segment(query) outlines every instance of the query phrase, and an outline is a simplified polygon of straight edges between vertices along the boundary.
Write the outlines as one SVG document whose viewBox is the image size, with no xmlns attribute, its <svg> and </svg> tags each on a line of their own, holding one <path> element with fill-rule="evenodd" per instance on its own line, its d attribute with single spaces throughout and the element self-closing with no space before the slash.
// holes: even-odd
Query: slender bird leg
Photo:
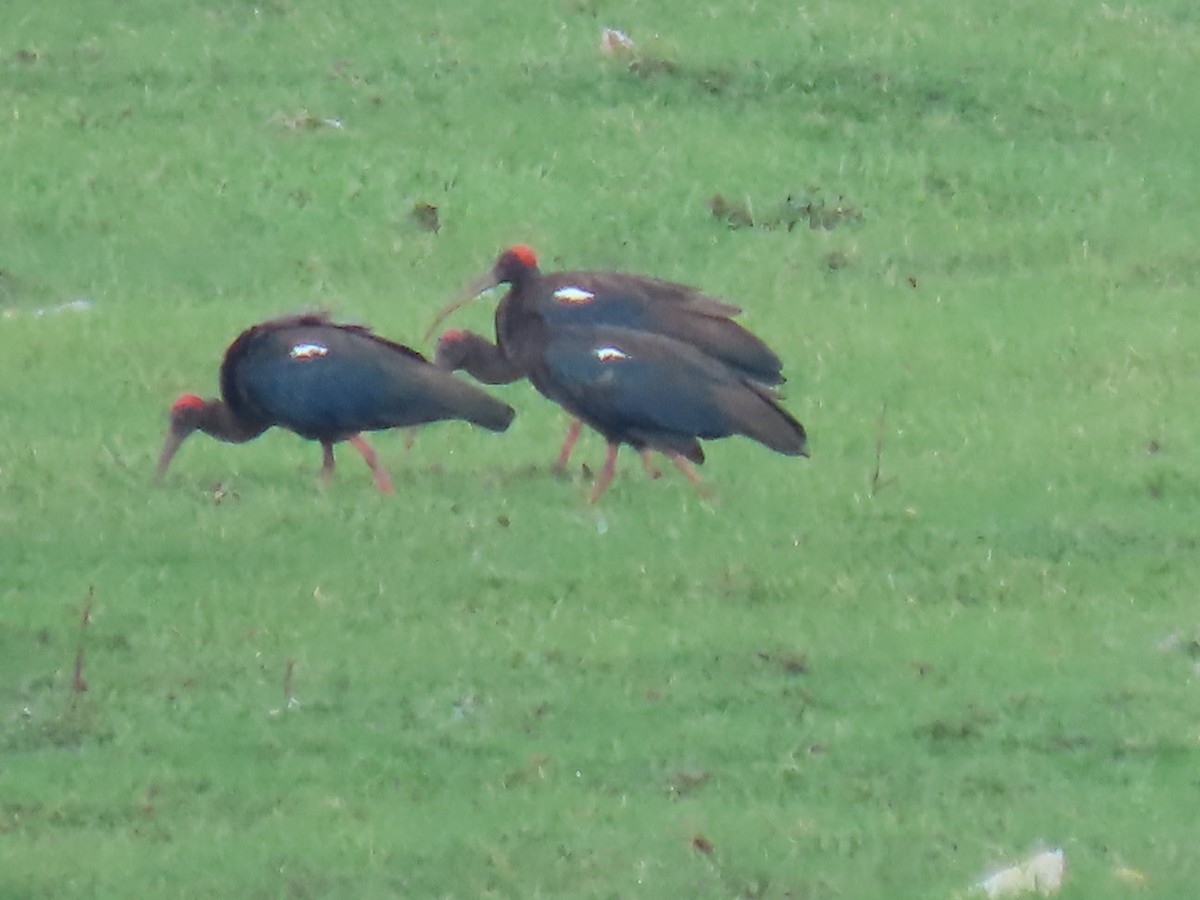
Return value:
<svg viewBox="0 0 1200 900">
<path fill-rule="evenodd" d="M 388 474 L 379 463 L 377 454 L 371 446 L 360 434 L 356 434 L 347 440 L 358 450 L 373 473 L 376 486 L 383 493 L 388 494 L 393 493 L 394 489 Z"/>
<path fill-rule="evenodd" d="M 410 451 L 415 442 L 418 428 L 414 427 L 405 429 L 404 447 L 406 451 Z"/>
<path fill-rule="evenodd" d="M 582 427 L 582 422 L 578 419 L 573 419 L 570 425 L 563 445 L 559 455 L 553 467 L 554 471 L 560 474 L 565 472 L 569 458 L 580 435 Z"/>
<path fill-rule="evenodd" d="M 323 454 L 323 463 L 321 471 L 322 483 L 327 486 L 332 482 L 335 466 L 333 447 L 331 443 L 323 441 L 321 443 Z"/>
<path fill-rule="evenodd" d="M 639 451 L 642 462 L 643 468 L 647 476 L 652 479 L 656 479 L 660 478 L 662 473 L 658 466 L 654 463 L 651 452 L 645 448 Z"/>
<path fill-rule="evenodd" d="M 708 500 L 712 500 L 712 494 L 703 482 L 695 468 L 689 461 L 679 454 L 668 454 L 668 457 L 671 461 L 689 480 L 704 499 Z"/>
<path fill-rule="evenodd" d="M 603 494 L 614 477 L 617 456 L 619 445 L 608 443 L 605 461 L 600 475 L 592 489 L 589 498 L 589 505 L 594 505 Z"/>
</svg>

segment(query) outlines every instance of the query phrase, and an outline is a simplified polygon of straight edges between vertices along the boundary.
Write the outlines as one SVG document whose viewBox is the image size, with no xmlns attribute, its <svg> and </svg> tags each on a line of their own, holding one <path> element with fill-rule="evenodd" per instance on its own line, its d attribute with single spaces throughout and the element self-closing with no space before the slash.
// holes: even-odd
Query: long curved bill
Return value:
<svg viewBox="0 0 1200 900">
<path fill-rule="evenodd" d="M 173 457 L 188 434 L 182 433 L 171 427 L 168 432 L 159 456 L 154 478 L 155 483 L 162 480 Z"/>
<path fill-rule="evenodd" d="M 495 287 L 499 284 L 493 272 L 489 271 L 471 283 L 449 304 L 438 313 L 423 337 L 423 341 L 428 341 L 437 329 L 453 312 L 466 305 L 487 291 Z"/>
</svg>

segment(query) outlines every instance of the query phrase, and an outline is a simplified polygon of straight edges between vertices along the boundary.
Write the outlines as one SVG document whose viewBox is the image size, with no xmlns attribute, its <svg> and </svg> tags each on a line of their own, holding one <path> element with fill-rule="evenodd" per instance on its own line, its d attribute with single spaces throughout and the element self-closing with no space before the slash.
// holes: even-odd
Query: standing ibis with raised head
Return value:
<svg viewBox="0 0 1200 900">
<path fill-rule="evenodd" d="M 333 444 L 347 440 L 363 455 L 381 492 L 392 492 L 391 480 L 361 432 L 411 426 L 447 419 L 462 419 L 493 431 L 505 431 L 514 416 L 513 408 L 429 362 L 414 350 L 378 336 L 365 327 L 332 323 L 325 314 L 305 314 L 269 320 L 245 330 L 227 349 L 220 371 L 220 399 L 204 399 L 188 393 L 178 398 L 171 408 L 169 429 L 158 463 L 156 477 L 161 479 L 182 442 L 196 430 L 226 442 L 241 443 L 254 439 L 275 425 L 322 444 L 323 455 L 322 475 L 327 482 L 334 472 Z"/>
<path fill-rule="evenodd" d="M 591 496 L 594 503 L 612 478 L 617 446 L 627 442 L 641 451 L 661 450 L 699 486 L 699 478 L 688 463 L 704 460 L 696 439 L 744 434 L 789 455 L 808 455 L 804 428 L 780 406 L 772 387 L 783 382 L 781 359 L 760 339 L 732 319 L 742 310 L 690 287 L 646 276 L 617 272 L 540 272 L 534 252 L 524 245 L 504 250 L 490 271 L 469 286 L 463 296 L 439 312 L 430 333 L 455 309 L 504 282 L 511 287 L 495 308 L 496 344 L 473 332 L 448 330 L 438 342 L 434 362 L 447 369 L 463 369 L 485 383 L 498 384 L 528 377 L 539 391 L 576 416 L 555 468 L 564 468 L 583 421 L 604 435 L 609 444 L 605 466 Z"/>
</svg>

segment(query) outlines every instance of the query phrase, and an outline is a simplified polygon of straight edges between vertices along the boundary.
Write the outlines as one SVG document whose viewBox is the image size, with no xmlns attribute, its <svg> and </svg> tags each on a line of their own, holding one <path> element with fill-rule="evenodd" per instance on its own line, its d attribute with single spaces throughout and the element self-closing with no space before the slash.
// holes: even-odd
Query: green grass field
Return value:
<svg viewBox="0 0 1200 900">
<path fill-rule="evenodd" d="M 1193 898 L 1200 883 L 1200 612 L 1197 290 L 1200 286 L 1200 128 L 1195 101 L 1200 15 L 1189 2 L 719 4 L 576 0 L 428 5 L 274 0 L 181 4 L 0 4 L 0 897 L 962 898 L 982 875 L 1042 847 L 1063 847 L 1070 868 L 1061 898 Z M 398 488 L 385 498 L 347 447 L 331 489 L 318 487 L 319 447 L 278 431 L 242 448 L 191 439 L 161 486 L 150 483 L 171 400 L 183 390 L 212 394 L 224 346 L 253 321 L 317 306 L 416 346 L 436 310 L 508 244 L 533 243 L 547 268 L 622 268 L 689 282 L 735 301 L 785 359 L 789 407 L 810 430 L 812 460 L 785 459 L 743 439 L 709 444 L 709 504 L 674 472 L 650 482 L 627 449 L 617 481 L 595 509 L 584 502 L 604 445 L 584 439 L 569 480 L 549 472 L 567 417 L 524 383 L 493 389 L 520 413 L 505 436 L 450 423 L 375 440 Z M 642 48 L 633 65 L 599 53 L 601 26 L 623 27 Z M 450 323 L 487 331 L 492 307 L 481 300 Z M 421 203 L 438 208 L 436 233 L 412 214 Z"/>
</svg>

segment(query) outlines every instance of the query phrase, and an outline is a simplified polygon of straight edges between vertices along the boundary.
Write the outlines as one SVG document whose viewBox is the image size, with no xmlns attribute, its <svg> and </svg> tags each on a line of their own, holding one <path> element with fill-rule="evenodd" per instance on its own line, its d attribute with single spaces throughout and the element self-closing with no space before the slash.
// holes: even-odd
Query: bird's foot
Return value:
<svg viewBox="0 0 1200 900">
<path fill-rule="evenodd" d="M 669 457 L 672 462 L 690 481 L 697 492 L 704 500 L 712 502 L 714 498 L 711 491 L 702 480 L 692 463 L 678 454 L 671 454 Z"/>
<path fill-rule="evenodd" d="M 581 432 L 582 422 L 575 418 L 570 425 L 563 445 L 553 467 L 553 471 L 560 476 L 566 474 L 569 460 L 572 452 Z"/>
<path fill-rule="evenodd" d="M 645 474 L 651 479 L 655 480 L 661 477 L 663 471 L 654 463 L 650 450 L 641 450 L 640 455 Z"/>
<path fill-rule="evenodd" d="M 373 474 L 374 481 L 379 491 L 386 494 L 394 493 L 393 485 L 387 472 L 379 463 L 377 454 L 368 442 L 360 435 L 354 435 L 347 439 L 360 453 Z"/>
<path fill-rule="evenodd" d="M 594 505 L 604 493 L 615 476 L 616 459 L 619 446 L 615 444 L 609 444 L 606 453 L 605 461 L 599 477 L 595 483 L 589 495 L 588 505 Z"/>
</svg>

